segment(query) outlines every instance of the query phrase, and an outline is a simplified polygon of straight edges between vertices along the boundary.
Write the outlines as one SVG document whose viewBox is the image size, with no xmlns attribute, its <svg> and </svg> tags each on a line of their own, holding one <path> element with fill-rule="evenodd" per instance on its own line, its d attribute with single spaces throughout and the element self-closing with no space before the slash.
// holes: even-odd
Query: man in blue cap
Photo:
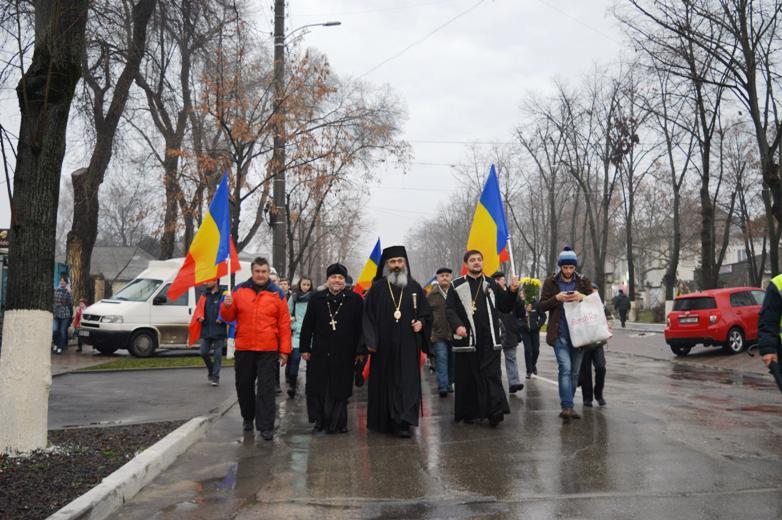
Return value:
<svg viewBox="0 0 782 520">
<path fill-rule="evenodd" d="M 558 380 L 561 409 L 560 417 L 566 420 L 581 418 L 572 407 L 578 379 L 583 352 L 573 347 L 563 305 L 567 302 L 578 302 L 591 293 L 592 288 L 591 281 L 576 271 L 577 263 L 577 254 L 567 245 L 560 254 L 558 262 L 559 271 L 546 279 L 543 285 L 540 302 L 540 312 L 548 312 L 549 316 L 546 340 L 554 349 L 558 365 Z"/>
</svg>

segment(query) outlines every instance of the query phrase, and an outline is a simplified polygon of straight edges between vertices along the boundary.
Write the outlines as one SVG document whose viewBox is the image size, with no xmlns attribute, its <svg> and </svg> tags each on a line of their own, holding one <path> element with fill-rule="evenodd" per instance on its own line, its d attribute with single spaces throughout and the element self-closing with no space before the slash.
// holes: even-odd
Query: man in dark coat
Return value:
<svg viewBox="0 0 782 520">
<path fill-rule="evenodd" d="M 467 275 L 454 280 L 446 301 L 446 314 L 455 339 L 453 347 L 455 354 L 455 420 L 468 423 L 487 418 L 491 426 L 497 426 L 510 411 L 501 376 L 501 356 L 502 342 L 499 313 L 513 311 L 519 287 L 517 278 L 512 280 L 508 291 L 501 289 L 495 281 L 483 274 L 483 255 L 478 251 L 472 250 L 465 253 L 464 260 L 468 270 Z"/>
<path fill-rule="evenodd" d="M 627 314 L 631 306 L 628 296 L 624 294 L 623 290 L 620 289 L 617 295 L 613 298 L 612 302 L 615 309 L 619 315 L 622 328 L 625 328 L 625 324 L 627 319 Z"/>
<path fill-rule="evenodd" d="M 521 339 L 524 345 L 525 362 L 526 370 L 526 378 L 530 379 L 533 375 L 537 375 L 537 361 L 539 356 L 540 346 L 540 330 L 546 321 L 546 314 L 540 311 L 538 299 L 533 299 L 532 303 L 526 304 L 524 316 L 521 322 Z"/>
<path fill-rule="evenodd" d="M 348 270 L 341 264 L 333 264 L 327 268 L 327 289 L 312 295 L 301 327 L 299 347 L 302 359 L 307 360 L 306 381 L 306 392 L 309 421 L 314 424 L 314 431 L 321 431 L 325 429 L 327 433 L 347 433 L 347 402 L 352 393 L 355 363 L 359 362 L 365 354 L 361 340 L 363 303 L 361 297 L 344 286 Z"/>
<path fill-rule="evenodd" d="M 364 310 L 364 340 L 371 355 L 368 389 L 367 425 L 369 429 L 378 432 L 395 433 L 401 437 L 411 437 L 411 427 L 417 426 L 421 407 L 421 387 L 419 363 L 421 350 L 428 351 L 427 340 L 430 336 L 432 313 L 420 284 L 410 277 L 410 268 L 404 246 L 394 246 L 383 250 L 376 277 L 366 295 Z"/>
<path fill-rule="evenodd" d="M 513 311 L 509 313 L 504 312 L 500 312 L 500 324 L 502 336 L 502 350 L 505 360 L 505 369 L 508 382 L 508 389 L 509 393 L 513 394 L 523 389 L 524 385 L 519 379 L 517 357 L 517 349 L 518 345 L 521 340 L 520 333 L 521 321 L 526 319 L 524 305 L 520 298 L 517 298 L 514 305 Z M 492 275 L 492 278 L 502 290 L 506 290 L 506 282 L 505 273 L 498 271 Z"/>
</svg>

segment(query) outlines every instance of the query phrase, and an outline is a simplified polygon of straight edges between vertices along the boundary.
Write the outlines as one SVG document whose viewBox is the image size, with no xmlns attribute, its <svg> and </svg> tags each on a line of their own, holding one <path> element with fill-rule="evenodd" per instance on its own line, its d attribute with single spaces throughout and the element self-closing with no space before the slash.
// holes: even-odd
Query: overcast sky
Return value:
<svg viewBox="0 0 782 520">
<path fill-rule="evenodd" d="M 528 92 L 551 92 L 554 78 L 575 82 L 597 62 L 608 62 L 619 56 L 622 38 L 618 26 L 608 11 L 613 0 L 394 0 L 289 0 L 288 32 L 308 23 L 339 20 L 342 26 L 312 28 L 302 44 L 317 48 L 327 55 L 336 74 L 361 78 L 379 84 L 388 83 L 404 101 L 408 115 L 403 136 L 413 147 L 414 158 L 407 175 L 381 165 L 377 172 L 381 182 L 371 187 L 372 193 L 366 205 L 366 215 L 372 220 L 374 232 L 364 238 L 362 247 L 368 254 L 378 234 L 385 246 L 402 242 L 411 226 L 435 214 L 438 203 L 446 203 L 452 191 L 452 169 L 448 166 L 467 158 L 467 142 L 507 142 L 513 140 L 513 132 L 521 120 L 521 101 Z M 258 17 L 271 29 L 271 11 L 268 6 Z M 379 65 L 415 42 L 420 42 L 385 64 Z"/>
<path fill-rule="evenodd" d="M 438 204 L 446 202 L 452 192 L 452 169 L 448 166 L 466 159 L 468 142 L 509 142 L 521 120 L 520 104 L 526 94 L 533 91 L 544 95 L 552 89 L 554 79 L 576 81 L 597 62 L 605 63 L 618 57 L 622 39 L 616 23 L 608 11 L 610 0 L 288 0 L 287 32 L 306 24 L 335 20 L 342 21 L 341 27 L 315 27 L 303 37 L 302 45 L 317 48 L 328 56 L 334 71 L 341 76 L 359 77 L 376 84 L 389 84 L 405 104 L 408 116 L 402 137 L 413 147 L 414 158 L 406 176 L 381 163 L 376 173 L 380 183 L 373 185 L 365 209 L 374 230 L 364 237 L 359 248 L 368 255 L 378 235 L 385 246 L 401 243 L 410 228 L 423 218 L 434 216 Z M 3 90 L 0 96 L 0 120 L 16 134 L 19 120 L 13 90 Z M 272 0 L 254 0 L 259 30 L 272 32 Z M 2 184 L 0 227 L 9 226 L 8 201 Z M 75 157 L 65 161 L 75 165 Z"/>
</svg>

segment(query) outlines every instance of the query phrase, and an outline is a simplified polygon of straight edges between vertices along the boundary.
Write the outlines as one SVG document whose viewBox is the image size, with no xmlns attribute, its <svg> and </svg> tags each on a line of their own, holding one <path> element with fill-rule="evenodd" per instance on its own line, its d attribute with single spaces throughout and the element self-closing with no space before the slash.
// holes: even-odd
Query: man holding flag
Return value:
<svg viewBox="0 0 782 520">
<path fill-rule="evenodd" d="M 476 208 L 464 258 L 463 276 L 454 281 L 446 299 L 446 315 L 454 338 L 453 349 L 455 356 L 455 420 L 469 423 L 486 418 L 492 426 L 496 426 L 510 410 L 502 383 L 501 370 L 501 357 L 502 341 L 499 322 L 499 313 L 512 311 L 516 302 L 519 285 L 518 280 L 514 275 L 507 291 L 497 285 L 495 281 L 484 274 L 498 271 L 501 263 L 510 259 L 512 273 L 513 269 L 509 237 L 499 183 L 493 164 Z"/>
<path fill-rule="evenodd" d="M 510 411 L 502 382 L 501 367 L 501 357 L 502 343 L 499 320 L 500 312 L 512 312 L 516 301 L 519 286 L 518 280 L 514 277 L 507 292 L 499 287 L 494 280 L 484 275 L 483 255 L 478 250 L 465 252 L 464 261 L 468 268 L 468 275 L 455 279 L 446 299 L 446 315 L 455 339 L 454 345 L 455 359 L 455 420 L 470 424 L 477 420 L 488 419 L 491 426 L 497 426 Z"/>
<path fill-rule="evenodd" d="M 284 366 L 292 349 L 291 338 L 292 330 L 288 306 L 281 289 L 270 281 L 270 263 L 264 258 L 258 257 L 251 263 L 251 278 L 236 287 L 232 294 L 226 295 L 220 313 L 222 320 L 226 322 L 236 321 L 235 383 L 242 417 L 244 431 L 251 431 L 254 421 L 264 440 L 273 440 L 276 411 L 275 397 L 277 362 Z M 257 379 L 257 396 L 255 391 Z"/>
</svg>

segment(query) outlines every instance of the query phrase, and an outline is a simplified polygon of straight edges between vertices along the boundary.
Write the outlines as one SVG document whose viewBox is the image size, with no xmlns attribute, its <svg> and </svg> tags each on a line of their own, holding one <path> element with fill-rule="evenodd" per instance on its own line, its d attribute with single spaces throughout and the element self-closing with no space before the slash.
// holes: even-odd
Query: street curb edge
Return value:
<svg viewBox="0 0 782 520">
<path fill-rule="evenodd" d="M 193 418 L 161 439 L 105 478 L 98 485 L 74 500 L 47 518 L 47 520 L 103 520 L 114 513 L 166 469 L 182 454 L 205 435 L 210 426 L 236 403 L 236 398 L 228 398 L 206 415 Z"/>
</svg>

